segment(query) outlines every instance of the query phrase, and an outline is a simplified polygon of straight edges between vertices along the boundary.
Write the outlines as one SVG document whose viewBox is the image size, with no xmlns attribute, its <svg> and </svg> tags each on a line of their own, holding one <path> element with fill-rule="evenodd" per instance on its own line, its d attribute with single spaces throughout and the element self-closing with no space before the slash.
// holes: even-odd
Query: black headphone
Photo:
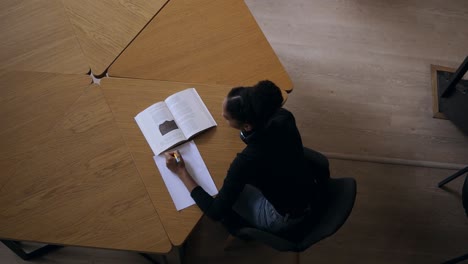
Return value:
<svg viewBox="0 0 468 264">
<path fill-rule="evenodd" d="M 254 130 L 250 131 L 241 130 L 240 133 L 240 139 L 246 144 L 248 144 L 250 139 L 254 134 L 255 132 Z"/>
</svg>

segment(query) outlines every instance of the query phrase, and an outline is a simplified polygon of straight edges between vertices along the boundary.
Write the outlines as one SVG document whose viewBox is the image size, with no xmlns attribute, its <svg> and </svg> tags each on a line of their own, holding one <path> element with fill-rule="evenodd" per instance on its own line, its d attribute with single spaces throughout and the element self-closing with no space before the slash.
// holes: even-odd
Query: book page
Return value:
<svg viewBox="0 0 468 264">
<path fill-rule="evenodd" d="M 197 183 L 210 195 L 216 195 L 218 191 L 208 170 L 194 142 L 190 141 L 173 149 L 179 151 L 185 162 L 187 170 Z M 155 162 L 175 205 L 176 209 L 179 211 L 195 203 L 186 187 L 177 175 L 170 171 L 167 167 L 164 155 L 154 156 Z"/>
<path fill-rule="evenodd" d="M 171 113 L 164 102 L 160 102 L 155 104 L 154 104 L 138 114 L 135 119 L 155 155 L 157 155 L 171 147 L 181 142 L 186 140 L 186 139 L 182 131 L 177 125 L 172 114 Z"/>
<path fill-rule="evenodd" d="M 168 97 L 165 101 L 169 109 L 173 115 L 177 123 L 187 138 L 188 138 L 204 130 L 217 125 L 207 108 L 194 88 L 189 88 Z M 221 108 L 221 101 L 220 106 Z"/>
</svg>

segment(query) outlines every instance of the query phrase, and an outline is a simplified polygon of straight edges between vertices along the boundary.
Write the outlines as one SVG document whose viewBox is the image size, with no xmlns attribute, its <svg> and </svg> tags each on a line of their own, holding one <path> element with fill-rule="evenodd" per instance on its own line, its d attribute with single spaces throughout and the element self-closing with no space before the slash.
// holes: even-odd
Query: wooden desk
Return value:
<svg viewBox="0 0 468 264">
<path fill-rule="evenodd" d="M 62 0 L 71 22 L 75 28 L 75 32 L 92 71 L 96 75 L 102 75 L 105 71 L 117 57 L 153 17 L 168 0 L 136 0 L 126 1 L 104 0 L 95 1 L 91 0 Z"/>
<path fill-rule="evenodd" d="M 0 239 L 31 241 L 56 244 L 126 250 L 142 252 L 165 253 L 172 248 L 155 210 L 136 169 L 127 147 L 121 136 L 99 86 L 91 85 L 89 76 L 79 75 L 64 75 L 44 73 L 12 72 L 0 74 L 0 82 L 4 85 L 0 92 L 1 133 L 0 147 Z"/>
<path fill-rule="evenodd" d="M 60 0 L 31 1 L 4 0 L 0 2 L 0 14 L 1 18 L 0 29 L 0 69 L 6 69 L 25 70 L 43 72 L 51 72 L 71 74 L 84 74 L 89 71 L 89 67 L 82 52 L 71 25 Z"/>
<path fill-rule="evenodd" d="M 240 141 L 238 131 L 229 127 L 222 116 L 222 101 L 231 87 L 222 85 L 206 85 L 157 81 L 110 78 L 104 78 L 101 83 L 102 89 L 124 138 L 131 152 L 141 177 L 156 208 L 166 231 L 173 245 L 181 246 L 200 218 L 202 214 L 198 207 L 194 205 L 179 212 L 177 211 L 155 164 L 153 158 L 153 154 L 151 150 L 134 119 L 138 113 L 154 103 L 163 100 L 170 95 L 186 88 L 195 87 L 212 115 L 217 122 L 218 126 L 202 133 L 195 138 L 195 142 L 218 189 L 221 187 L 228 168 L 235 155 L 244 148 L 244 144 Z"/>
<path fill-rule="evenodd" d="M 224 1 L 208 0 L 191 1 L 183 0 L 171 0 L 147 26 L 109 68 L 109 75 L 115 77 L 129 77 L 133 78 L 211 84 L 225 84 L 233 86 L 246 85 L 252 85 L 261 80 L 266 79 L 273 80 L 281 89 L 289 91 L 293 86 L 289 77 L 245 4 L 242 0 L 228 0 Z"/>
</svg>

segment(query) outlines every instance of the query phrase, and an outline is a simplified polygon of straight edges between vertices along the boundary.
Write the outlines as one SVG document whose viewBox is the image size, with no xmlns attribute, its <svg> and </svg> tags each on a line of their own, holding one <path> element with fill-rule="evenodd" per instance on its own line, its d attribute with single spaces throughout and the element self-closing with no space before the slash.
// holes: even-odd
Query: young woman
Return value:
<svg viewBox="0 0 468 264">
<path fill-rule="evenodd" d="M 223 102 L 223 116 L 232 128 L 240 130 L 240 138 L 247 145 L 244 149 L 233 161 L 218 195 L 214 198 L 205 192 L 193 179 L 185 168 L 183 158 L 177 163 L 174 157 L 174 153 L 166 153 L 166 163 L 168 168 L 179 176 L 202 211 L 211 218 L 215 220 L 228 222 L 234 211 L 251 226 L 274 233 L 286 231 L 298 224 L 307 216 L 314 213 L 319 206 L 319 181 L 329 177 L 328 162 L 325 157 L 316 152 L 303 148 L 302 141 L 293 116 L 290 112 L 281 107 L 283 99 L 279 88 L 272 81 L 262 81 L 252 87 L 238 87 L 231 90 Z M 311 156 L 315 163 L 305 162 L 305 154 Z"/>
</svg>

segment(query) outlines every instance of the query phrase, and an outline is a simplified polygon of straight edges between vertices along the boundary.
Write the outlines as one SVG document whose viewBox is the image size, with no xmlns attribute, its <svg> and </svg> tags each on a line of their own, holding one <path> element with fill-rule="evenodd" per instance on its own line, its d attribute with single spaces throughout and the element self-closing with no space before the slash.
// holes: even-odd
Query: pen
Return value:
<svg viewBox="0 0 468 264">
<path fill-rule="evenodd" d="M 174 157 L 176 161 L 176 163 L 179 163 L 180 162 L 180 158 L 177 152 L 175 152 L 174 155 Z"/>
</svg>

